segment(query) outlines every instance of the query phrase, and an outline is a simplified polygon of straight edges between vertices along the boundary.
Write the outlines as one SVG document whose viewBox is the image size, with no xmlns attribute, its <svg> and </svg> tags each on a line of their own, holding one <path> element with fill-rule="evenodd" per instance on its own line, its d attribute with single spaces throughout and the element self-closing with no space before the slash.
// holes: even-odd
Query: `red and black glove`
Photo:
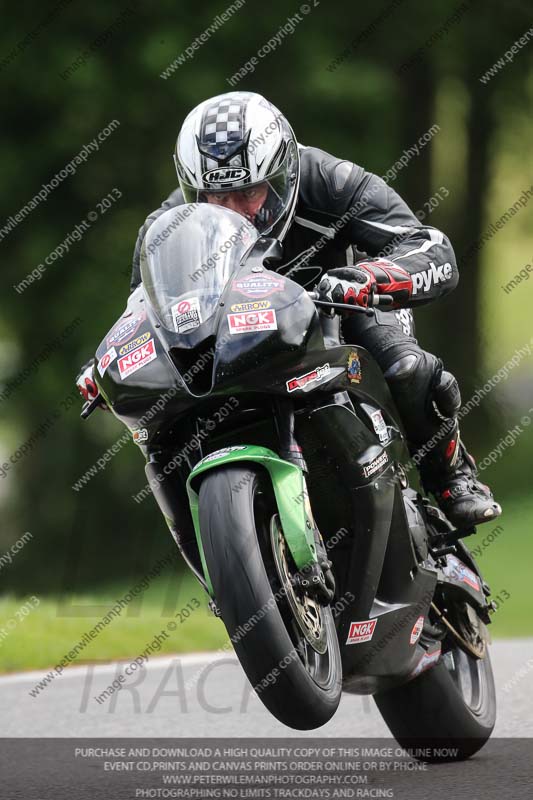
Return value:
<svg viewBox="0 0 533 800">
<path fill-rule="evenodd" d="M 81 371 L 76 380 L 76 385 L 80 394 L 85 401 L 91 401 L 97 398 L 100 393 L 95 381 L 94 374 L 94 369 L 95 359 L 93 358 L 81 368 Z"/>
<path fill-rule="evenodd" d="M 354 304 L 367 308 L 373 305 L 373 293 L 390 295 L 394 298 L 391 308 L 397 308 L 405 305 L 411 297 L 413 285 L 410 274 L 394 263 L 386 259 L 379 259 L 375 261 L 363 261 L 352 267 L 343 267 L 334 269 L 328 272 L 317 287 L 320 299 L 338 303 Z"/>
</svg>

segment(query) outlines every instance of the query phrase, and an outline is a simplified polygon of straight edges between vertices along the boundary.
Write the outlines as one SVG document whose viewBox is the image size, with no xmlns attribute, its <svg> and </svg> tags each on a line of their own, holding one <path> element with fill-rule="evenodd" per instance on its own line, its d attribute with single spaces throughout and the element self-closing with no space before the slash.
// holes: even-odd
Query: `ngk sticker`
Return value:
<svg viewBox="0 0 533 800">
<path fill-rule="evenodd" d="M 410 645 L 415 645 L 421 635 L 423 627 L 424 621 L 424 616 L 420 616 L 415 623 L 411 632 L 410 637 Z"/>
<path fill-rule="evenodd" d="M 154 341 L 152 338 L 145 344 L 119 359 L 118 362 L 119 371 L 121 379 L 123 380 L 148 364 L 157 358 Z"/>
<path fill-rule="evenodd" d="M 99 373 L 101 377 L 103 377 L 108 367 L 117 357 L 117 353 L 115 348 L 111 347 L 102 357 L 99 362 L 97 368 Z"/>
<path fill-rule="evenodd" d="M 274 309 L 270 310 L 228 314 L 227 316 L 230 334 L 236 334 L 272 330 L 277 330 L 277 326 L 276 313 Z"/>
<path fill-rule="evenodd" d="M 346 644 L 358 644 L 370 641 L 373 636 L 377 622 L 377 619 L 366 620 L 368 621 L 352 622 L 350 625 L 349 633 Z"/>
<path fill-rule="evenodd" d="M 320 381 L 327 377 L 330 373 L 330 364 L 326 363 L 322 367 L 318 367 L 310 372 L 298 377 L 290 379 L 286 384 L 288 392 L 291 392 L 300 389 L 305 391 L 309 384 Z"/>
<path fill-rule="evenodd" d="M 182 300 L 178 302 L 171 308 L 171 312 L 175 331 L 180 334 L 182 334 L 199 327 L 202 321 L 200 306 L 200 302 L 198 297 L 193 297 L 186 300 Z"/>
</svg>

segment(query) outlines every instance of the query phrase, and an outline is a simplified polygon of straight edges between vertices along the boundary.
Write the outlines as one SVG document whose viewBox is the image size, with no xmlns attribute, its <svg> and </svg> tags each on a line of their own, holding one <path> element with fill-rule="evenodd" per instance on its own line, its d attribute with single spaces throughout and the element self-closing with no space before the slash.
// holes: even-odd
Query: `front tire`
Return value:
<svg viewBox="0 0 533 800">
<path fill-rule="evenodd" d="M 283 590 L 272 549 L 272 533 L 276 526 L 277 511 L 270 482 L 260 468 L 242 465 L 225 467 L 209 471 L 203 480 L 199 492 L 200 529 L 205 558 L 217 605 L 240 662 L 249 680 L 266 707 L 282 723 L 299 730 L 314 729 L 328 722 L 335 712 L 340 701 L 342 682 L 342 671 L 339 647 L 332 614 L 330 608 L 316 607 L 315 616 L 320 629 L 320 646 L 313 646 L 311 636 L 306 639 Z"/>
</svg>

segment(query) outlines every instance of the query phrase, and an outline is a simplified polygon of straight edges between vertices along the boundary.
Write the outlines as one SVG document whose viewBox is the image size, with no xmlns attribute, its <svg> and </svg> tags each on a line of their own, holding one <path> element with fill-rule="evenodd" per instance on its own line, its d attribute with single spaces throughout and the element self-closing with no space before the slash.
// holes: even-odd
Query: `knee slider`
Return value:
<svg viewBox="0 0 533 800">
<path fill-rule="evenodd" d="M 433 388 L 432 399 L 437 412 L 444 417 L 451 418 L 455 417 L 460 409 L 461 405 L 461 398 L 459 386 L 456 379 L 450 372 L 443 370 Z"/>
</svg>

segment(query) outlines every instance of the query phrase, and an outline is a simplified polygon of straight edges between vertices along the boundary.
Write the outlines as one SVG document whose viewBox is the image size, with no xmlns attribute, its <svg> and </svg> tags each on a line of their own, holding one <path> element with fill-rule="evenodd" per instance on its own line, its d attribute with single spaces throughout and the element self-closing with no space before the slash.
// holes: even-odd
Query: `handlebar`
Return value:
<svg viewBox="0 0 533 800">
<path fill-rule="evenodd" d="M 80 416 L 84 420 L 88 418 L 92 413 L 97 408 L 102 404 L 102 398 L 99 393 L 97 397 L 92 400 L 85 402 L 81 411 Z"/>
<path fill-rule="evenodd" d="M 372 308 L 366 308 L 356 305 L 331 302 L 317 299 L 319 296 L 317 292 L 309 290 L 308 295 L 313 302 L 317 305 L 332 309 L 338 309 L 342 311 L 348 311 L 361 312 L 368 315 L 372 315 L 374 312 L 374 307 L 382 306 L 386 307 L 391 306 L 395 299 L 390 295 L 383 294 L 379 295 L 375 294 L 372 299 Z"/>
<path fill-rule="evenodd" d="M 373 306 L 392 306 L 394 300 L 393 296 L 385 294 L 378 295 L 374 295 L 373 302 Z"/>
</svg>

